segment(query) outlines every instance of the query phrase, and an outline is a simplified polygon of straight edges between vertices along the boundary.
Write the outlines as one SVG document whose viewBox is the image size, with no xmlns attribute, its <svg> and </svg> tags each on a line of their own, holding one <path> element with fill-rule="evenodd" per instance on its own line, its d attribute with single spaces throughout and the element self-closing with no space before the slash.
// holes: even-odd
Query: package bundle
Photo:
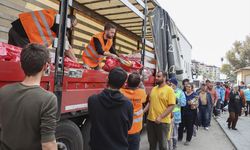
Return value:
<svg viewBox="0 0 250 150">
<path fill-rule="evenodd" d="M 121 58 L 130 60 L 131 61 L 135 61 L 140 62 L 141 60 L 141 54 L 139 53 L 132 53 L 134 54 L 123 55 L 125 54 L 120 55 Z"/>
<path fill-rule="evenodd" d="M 0 61 L 12 61 L 16 62 L 20 61 L 20 57 L 22 49 L 22 48 L 5 43 L 1 42 L 0 43 Z M 81 64 L 78 63 L 71 60 L 70 58 L 66 57 L 64 59 L 64 66 L 70 68 L 82 68 Z M 50 56 L 51 54 L 54 58 L 55 54 L 54 53 L 50 53 Z M 53 57 L 52 59 L 54 59 Z"/>
<path fill-rule="evenodd" d="M 107 57 L 105 64 L 102 69 L 108 72 L 114 68 L 117 67 L 121 67 L 128 72 L 139 72 L 142 67 L 144 67 L 138 62 L 140 61 L 129 60 L 129 58 L 127 57 L 122 57 L 118 59 L 110 57 Z"/>
<path fill-rule="evenodd" d="M 20 56 L 22 48 L 11 45 L 1 42 L 0 43 L 0 60 L 3 61 L 13 61 L 17 62 L 20 61 Z"/>
<path fill-rule="evenodd" d="M 149 68 L 146 68 L 146 66 L 143 70 L 143 76 L 144 80 L 148 80 L 150 76 L 152 76 L 154 74 L 154 70 L 153 70 Z"/>
<path fill-rule="evenodd" d="M 132 60 L 128 60 L 128 58 L 124 59 L 122 59 L 126 61 L 121 61 L 121 67 L 128 72 L 139 72 L 142 68 L 143 67 L 142 64 L 141 65 L 139 61 Z"/>
<path fill-rule="evenodd" d="M 82 65 L 77 62 L 75 62 L 69 58 L 67 57 L 65 57 L 64 60 L 64 66 L 70 68 L 82 68 Z"/>
<path fill-rule="evenodd" d="M 120 67 L 120 63 L 118 59 L 115 59 L 111 57 L 107 57 L 104 65 L 102 68 L 104 70 L 108 72 L 112 70 L 112 69 L 116 67 Z"/>
</svg>

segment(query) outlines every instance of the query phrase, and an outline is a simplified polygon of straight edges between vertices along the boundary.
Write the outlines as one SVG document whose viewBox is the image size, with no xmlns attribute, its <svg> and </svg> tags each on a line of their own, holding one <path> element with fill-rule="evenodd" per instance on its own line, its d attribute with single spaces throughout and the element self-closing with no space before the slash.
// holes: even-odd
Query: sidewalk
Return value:
<svg viewBox="0 0 250 150">
<path fill-rule="evenodd" d="M 217 120 L 217 121 L 221 127 L 227 135 L 228 137 L 237 149 L 238 150 L 249 150 L 250 148 L 250 116 L 245 117 L 243 113 L 243 116 L 239 117 L 237 125 L 236 124 L 237 131 L 230 129 L 228 129 L 226 119 L 227 121 L 228 115 L 229 117 L 228 113 L 224 113 L 226 114 L 222 114 Z"/>
<path fill-rule="evenodd" d="M 184 141 L 182 142 L 178 142 L 177 150 L 235 150 L 234 146 L 232 144 L 223 131 L 220 127 L 218 123 L 213 119 L 212 118 L 211 127 L 208 132 L 202 128 L 199 128 L 198 133 L 197 131 L 197 136 L 193 138 L 189 146 L 184 146 Z M 141 137 L 140 150 L 149 150 L 149 146 L 147 138 L 147 134 L 145 130 L 144 131 Z M 184 139 L 185 139 L 186 135 L 184 135 Z"/>
</svg>

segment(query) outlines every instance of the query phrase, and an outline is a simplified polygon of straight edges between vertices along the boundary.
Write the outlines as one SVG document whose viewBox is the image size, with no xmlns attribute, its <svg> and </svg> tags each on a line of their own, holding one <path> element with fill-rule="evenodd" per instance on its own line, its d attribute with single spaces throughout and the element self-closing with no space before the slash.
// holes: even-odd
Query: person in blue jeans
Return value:
<svg viewBox="0 0 250 150">
<path fill-rule="evenodd" d="M 220 103 L 221 107 L 220 107 L 222 114 L 224 112 L 224 108 L 223 110 L 224 106 L 225 100 L 226 89 L 224 84 L 222 82 L 221 85 L 221 91 L 222 89 L 221 95 L 221 99 Z"/>
<path fill-rule="evenodd" d="M 246 101 L 246 106 L 245 115 L 246 117 L 249 113 L 250 115 L 250 84 L 248 84 L 247 87 L 248 88 L 244 90 L 244 93 Z"/>
<path fill-rule="evenodd" d="M 178 134 L 178 129 L 179 125 L 181 122 L 181 107 L 185 107 L 186 105 L 186 97 L 182 89 L 178 88 L 178 82 L 176 78 L 172 78 L 169 80 L 173 89 L 175 93 L 176 99 L 176 103 L 175 107 L 173 111 L 173 119 L 171 133 L 171 138 L 168 142 L 169 148 L 170 149 L 176 150 L 177 146 Z"/>
<path fill-rule="evenodd" d="M 224 98 L 223 100 L 224 97 L 222 96 L 225 96 L 225 90 L 223 90 L 223 88 L 221 86 L 220 82 L 217 82 L 216 84 L 215 91 L 216 89 L 216 93 L 218 97 L 218 99 L 216 104 L 215 111 L 214 112 L 215 116 L 219 116 L 220 115 L 221 103 L 223 102 L 224 104 Z"/>
<path fill-rule="evenodd" d="M 206 89 L 206 85 L 204 84 L 201 85 L 201 90 L 199 94 L 199 119 L 201 124 L 204 128 L 206 130 L 210 129 L 208 128 L 209 124 L 209 111 L 211 110 L 212 106 L 212 99 L 211 95 Z"/>
</svg>

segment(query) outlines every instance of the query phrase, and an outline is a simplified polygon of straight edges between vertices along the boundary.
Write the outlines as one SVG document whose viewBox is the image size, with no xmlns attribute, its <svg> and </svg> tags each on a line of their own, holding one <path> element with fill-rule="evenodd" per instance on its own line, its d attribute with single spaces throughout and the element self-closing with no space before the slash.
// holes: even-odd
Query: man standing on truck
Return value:
<svg viewBox="0 0 250 150">
<path fill-rule="evenodd" d="M 131 128 L 128 132 L 128 140 L 129 146 L 128 150 L 139 150 L 140 142 L 140 133 L 142 129 L 143 121 L 143 103 L 145 103 L 147 95 L 145 89 L 139 88 L 140 82 L 141 82 L 140 75 L 141 74 L 137 73 L 134 72 L 129 75 L 127 82 L 127 88 L 122 88 L 121 91 L 124 95 L 125 96 L 132 102 L 134 109 L 133 124 Z"/>
<path fill-rule="evenodd" d="M 55 10 L 51 9 L 46 9 L 48 10 L 43 10 L 37 11 L 27 12 L 19 14 L 19 19 L 18 19 L 11 23 L 12 25 L 11 29 L 9 31 L 8 36 L 9 36 L 8 40 L 8 44 L 9 44 L 23 48 L 24 47 L 29 43 L 36 43 L 44 45 L 48 47 L 52 44 L 54 40 L 57 35 L 59 29 L 59 25 L 58 24 L 57 25 L 55 20 L 57 12 Z M 69 46 L 66 50 L 64 54 L 74 61 L 78 61 L 74 54 L 72 47 L 70 46 L 68 41 L 68 46 Z M 68 15 L 68 17 L 71 21 L 71 29 L 76 26 L 77 22 L 76 16 L 72 15 Z"/>
<path fill-rule="evenodd" d="M 56 123 L 57 103 L 57 99 L 55 95 L 47 91 L 40 87 L 40 82 L 43 75 L 48 65 L 49 59 L 49 52 L 47 48 L 41 45 L 35 44 L 30 44 L 22 50 L 20 59 L 22 68 L 25 75 L 25 79 L 21 83 L 17 83 L 11 84 L 5 86 L 0 89 L 0 123 L 1 127 L 0 144 L 0 149 L 3 150 L 17 149 L 28 150 L 57 150 L 57 146 L 55 136 Z"/>
<path fill-rule="evenodd" d="M 108 88 L 105 89 L 99 94 L 89 97 L 88 102 L 88 107 L 89 115 L 91 123 L 90 138 L 90 144 L 91 150 L 101 150 L 105 149 L 108 150 L 128 150 L 128 131 L 131 127 L 133 122 L 133 106 L 129 99 L 124 96 L 119 90 L 124 84 L 127 79 L 127 73 L 121 68 L 118 67 L 111 70 L 108 76 Z"/>
<path fill-rule="evenodd" d="M 113 37 L 115 36 L 116 30 L 116 26 L 111 23 L 106 23 L 104 27 L 104 32 L 101 32 L 95 35 L 91 38 L 90 42 L 86 48 L 84 49 L 82 57 L 83 61 L 87 66 L 92 68 L 99 69 L 99 65 L 105 56 L 114 57 L 112 58 L 117 58 L 118 56 L 116 53 L 113 43 Z"/>
<path fill-rule="evenodd" d="M 176 103 L 176 99 L 175 94 L 173 89 L 166 84 L 166 81 L 167 75 L 165 72 L 161 71 L 157 73 L 156 78 L 156 82 L 157 86 L 154 87 L 150 93 L 149 102 L 145 109 L 145 110 L 149 108 L 149 111 L 147 119 L 147 127 L 148 139 L 150 147 L 150 150 L 155 150 L 157 149 L 157 145 L 159 146 L 159 150 L 167 150 L 167 136 L 169 132 L 170 128 L 171 118 L 171 114 L 174 108 Z"/>
</svg>

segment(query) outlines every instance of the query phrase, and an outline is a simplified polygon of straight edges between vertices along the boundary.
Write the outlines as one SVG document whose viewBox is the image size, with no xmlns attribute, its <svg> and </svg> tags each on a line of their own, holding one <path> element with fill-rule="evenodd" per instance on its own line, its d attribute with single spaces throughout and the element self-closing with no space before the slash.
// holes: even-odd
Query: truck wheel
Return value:
<svg viewBox="0 0 250 150">
<path fill-rule="evenodd" d="M 83 139 L 83 143 L 84 147 L 83 145 L 84 149 L 82 150 L 91 150 L 90 145 L 89 147 L 90 137 L 90 131 L 91 125 L 90 121 L 86 120 L 86 121 L 83 125 L 81 129 Z"/>
<path fill-rule="evenodd" d="M 56 138 L 59 150 L 83 150 L 83 144 L 82 135 L 80 130 L 78 126 L 73 122 L 69 120 L 66 120 L 59 122 L 56 130 Z"/>
</svg>

